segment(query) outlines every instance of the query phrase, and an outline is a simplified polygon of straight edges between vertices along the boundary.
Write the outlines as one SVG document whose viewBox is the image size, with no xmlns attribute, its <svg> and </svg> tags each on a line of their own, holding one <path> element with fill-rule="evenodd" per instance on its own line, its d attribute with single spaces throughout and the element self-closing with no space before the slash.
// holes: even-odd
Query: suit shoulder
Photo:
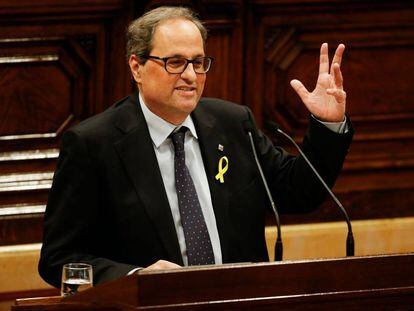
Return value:
<svg viewBox="0 0 414 311">
<path fill-rule="evenodd" d="M 118 121 L 121 113 L 123 115 L 122 111 L 127 110 L 131 110 L 131 116 L 136 110 L 136 106 L 132 101 L 130 96 L 127 96 L 114 104 L 102 112 L 88 118 L 82 121 L 68 130 L 74 132 L 82 136 L 93 136 L 106 133 L 109 131 L 113 131 L 114 126 Z"/>
</svg>

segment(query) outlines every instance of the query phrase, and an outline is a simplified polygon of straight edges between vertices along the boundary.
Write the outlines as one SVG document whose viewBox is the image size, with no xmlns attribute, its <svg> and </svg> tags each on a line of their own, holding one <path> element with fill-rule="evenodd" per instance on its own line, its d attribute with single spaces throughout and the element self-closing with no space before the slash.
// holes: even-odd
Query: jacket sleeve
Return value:
<svg viewBox="0 0 414 311">
<path fill-rule="evenodd" d="M 73 262 L 89 263 L 93 266 L 94 278 L 94 283 L 99 283 L 125 275 L 131 270 L 136 267 L 107 259 L 97 252 L 95 243 L 104 244 L 103 238 L 99 234 L 98 226 L 99 218 L 99 201 L 98 176 L 95 171 L 95 167 L 84 139 L 75 130 L 69 130 L 63 136 L 61 150 L 45 214 L 43 243 L 39 265 L 39 273 L 47 282 L 56 287 L 60 287 L 62 266 L 66 263 Z"/>
<path fill-rule="evenodd" d="M 255 143 L 264 172 L 272 192 L 276 205 L 281 213 L 288 213 L 307 212 L 315 209 L 323 202 L 326 197 L 327 193 L 313 172 L 301 156 L 295 156 L 288 153 L 282 148 L 273 145 L 269 138 L 254 126 L 255 130 L 253 134 L 255 138 Z M 353 127 L 347 116 L 347 132 L 342 134 L 333 132 L 324 125 L 313 118 L 310 118 L 310 124 L 307 133 L 304 138 L 302 146 L 303 150 L 329 187 L 333 187 L 342 167 L 344 160 L 349 148 L 353 135 Z M 254 123 L 253 116 L 249 110 L 250 119 Z"/>
</svg>

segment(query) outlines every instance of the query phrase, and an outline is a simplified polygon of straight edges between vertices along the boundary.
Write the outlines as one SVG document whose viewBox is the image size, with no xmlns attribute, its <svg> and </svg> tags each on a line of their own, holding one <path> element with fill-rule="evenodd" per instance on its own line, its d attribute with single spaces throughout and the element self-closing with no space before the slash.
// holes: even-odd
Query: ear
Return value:
<svg viewBox="0 0 414 311">
<path fill-rule="evenodd" d="M 140 63 L 138 57 L 134 54 L 132 54 L 129 59 L 129 63 L 130 69 L 134 79 L 137 83 L 140 83 L 141 81 L 141 72 L 143 68 L 143 64 Z"/>
</svg>

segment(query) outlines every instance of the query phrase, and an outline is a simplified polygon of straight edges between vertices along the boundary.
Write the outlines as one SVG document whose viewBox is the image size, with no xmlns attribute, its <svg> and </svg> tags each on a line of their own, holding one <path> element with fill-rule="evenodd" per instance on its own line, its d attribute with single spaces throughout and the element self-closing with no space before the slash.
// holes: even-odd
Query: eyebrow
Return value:
<svg viewBox="0 0 414 311">
<path fill-rule="evenodd" d="M 181 54 L 174 54 L 170 56 L 166 56 L 169 57 L 173 57 L 188 58 Z M 201 57 L 205 57 L 205 55 L 203 54 L 197 54 L 197 55 L 191 58 L 188 59 L 193 59 Z"/>
</svg>

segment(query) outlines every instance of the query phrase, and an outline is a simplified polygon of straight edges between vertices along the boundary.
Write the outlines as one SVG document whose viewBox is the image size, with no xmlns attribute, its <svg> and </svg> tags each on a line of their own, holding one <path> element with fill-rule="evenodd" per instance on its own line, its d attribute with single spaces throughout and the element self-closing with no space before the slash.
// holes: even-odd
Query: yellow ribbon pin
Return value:
<svg viewBox="0 0 414 311">
<path fill-rule="evenodd" d="M 224 174 L 227 172 L 228 168 L 228 164 L 229 162 L 227 157 L 225 156 L 224 156 L 220 158 L 218 165 L 218 174 L 215 176 L 216 180 L 220 180 L 220 183 L 224 183 Z M 223 168 L 223 165 L 223 161 L 225 161 L 225 164 Z"/>
</svg>

